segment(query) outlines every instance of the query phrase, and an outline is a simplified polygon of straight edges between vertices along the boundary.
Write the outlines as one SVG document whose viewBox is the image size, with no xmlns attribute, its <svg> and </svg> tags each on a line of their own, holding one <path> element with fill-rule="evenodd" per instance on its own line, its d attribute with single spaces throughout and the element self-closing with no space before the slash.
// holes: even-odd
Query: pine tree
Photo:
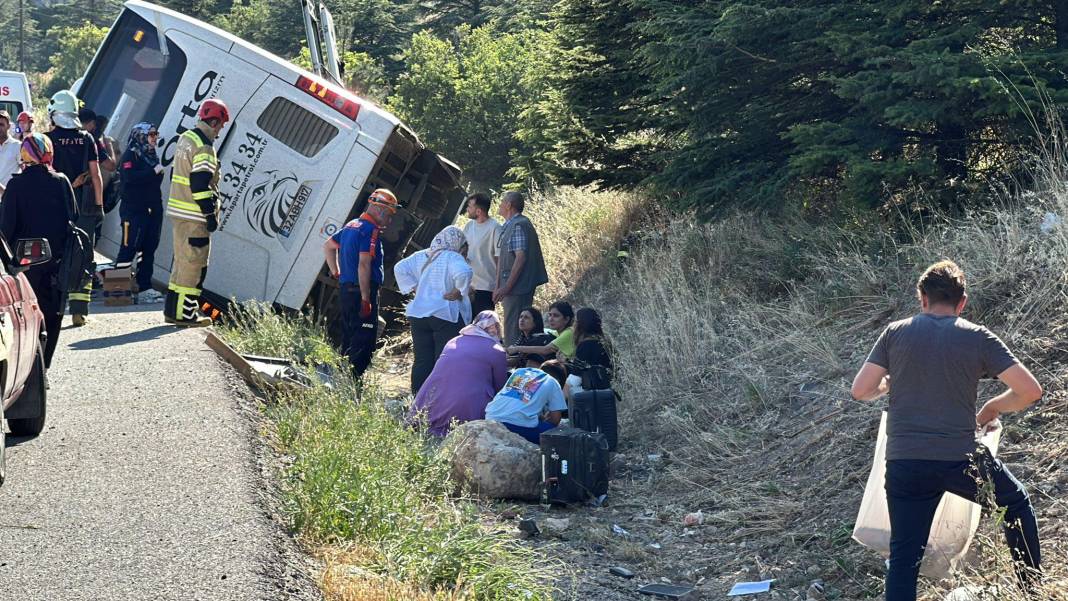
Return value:
<svg viewBox="0 0 1068 601">
<path fill-rule="evenodd" d="M 576 184 L 596 183 L 609 187 L 630 187 L 644 180 L 653 172 L 652 155 L 660 143 L 656 113 L 649 100 L 651 93 L 650 82 L 640 69 L 637 53 L 646 40 L 635 28 L 644 15 L 621 0 L 563 0 L 552 13 L 552 30 L 548 52 L 543 56 L 548 65 L 539 88 L 540 97 L 523 111 L 519 136 L 527 145 L 524 153 L 516 156 L 515 177 L 537 180 L 547 176 L 558 182 Z"/>
</svg>

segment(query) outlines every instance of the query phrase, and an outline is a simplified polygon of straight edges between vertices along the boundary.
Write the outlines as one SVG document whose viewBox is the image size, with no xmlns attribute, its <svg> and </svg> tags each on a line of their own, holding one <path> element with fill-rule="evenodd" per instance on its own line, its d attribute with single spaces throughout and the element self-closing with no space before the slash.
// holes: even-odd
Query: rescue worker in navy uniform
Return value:
<svg viewBox="0 0 1068 601">
<path fill-rule="evenodd" d="M 120 208 L 121 230 L 121 245 L 115 261 L 115 268 L 128 268 L 136 261 L 137 303 L 152 303 L 162 301 L 164 296 L 151 287 L 155 254 L 159 244 L 163 218 L 162 192 L 161 187 L 164 169 L 159 160 L 156 150 L 158 131 L 154 125 L 142 121 L 133 127 L 128 138 L 126 151 L 122 154 L 120 164 L 122 198 Z"/>
<path fill-rule="evenodd" d="M 54 155 L 53 163 L 55 171 L 65 175 L 73 188 L 79 211 L 77 226 L 88 233 L 94 246 L 97 227 L 103 219 L 103 187 L 98 163 L 99 159 L 97 142 L 91 134 L 84 130 L 78 115 L 80 101 L 71 91 L 63 90 L 53 95 L 48 107 L 48 112 L 55 127 L 46 135 L 51 139 Z M 73 325 L 78 328 L 87 322 L 92 283 L 83 290 L 69 295 L 69 302 Z"/>
<path fill-rule="evenodd" d="M 399 205 L 395 195 L 387 189 L 377 189 L 370 195 L 365 212 L 357 219 L 350 221 L 324 243 L 324 252 L 329 273 L 339 280 L 342 327 L 342 352 L 348 356 L 355 377 L 360 377 L 369 366 L 376 344 L 378 331 L 379 289 L 384 280 L 383 249 L 380 233 L 389 226 Z"/>
<path fill-rule="evenodd" d="M 24 274 L 34 292 L 44 318 L 46 341 L 44 348 L 45 367 L 49 367 L 58 342 L 64 310 L 63 292 L 57 280 L 60 263 L 69 234 L 68 218 L 78 214 L 74 193 L 66 176 L 52 170 L 53 150 L 50 138 L 43 134 L 26 133 L 21 145 L 21 161 L 25 169 L 10 180 L 0 203 L 0 230 L 11 243 L 28 238 L 45 238 L 51 247 L 52 260 L 45 264 L 32 267 Z"/>
<path fill-rule="evenodd" d="M 211 319 L 200 312 L 200 297 L 207 272 L 210 249 L 210 236 L 217 228 L 219 164 L 213 144 L 230 117 L 228 107 L 221 100 L 209 99 L 200 105 L 196 127 L 181 134 L 175 152 L 167 214 L 172 220 L 174 255 L 168 290 L 164 306 L 165 322 L 182 327 L 210 325 Z"/>
</svg>

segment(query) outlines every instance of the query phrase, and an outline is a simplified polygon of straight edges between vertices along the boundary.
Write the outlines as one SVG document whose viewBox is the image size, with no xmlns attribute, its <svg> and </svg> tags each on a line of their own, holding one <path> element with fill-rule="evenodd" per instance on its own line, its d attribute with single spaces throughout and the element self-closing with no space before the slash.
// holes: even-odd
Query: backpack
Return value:
<svg viewBox="0 0 1068 601">
<path fill-rule="evenodd" d="M 90 284 L 95 271 L 95 255 L 92 240 L 87 232 L 75 225 L 76 218 L 73 212 L 73 207 L 68 203 L 67 211 L 68 225 L 68 232 L 58 270 L 58 283 L 61 290 L 66 294 L 83 290 Z M 65 184 L 70 187 L 69 180 L 63 177 Z"/>
</svg>

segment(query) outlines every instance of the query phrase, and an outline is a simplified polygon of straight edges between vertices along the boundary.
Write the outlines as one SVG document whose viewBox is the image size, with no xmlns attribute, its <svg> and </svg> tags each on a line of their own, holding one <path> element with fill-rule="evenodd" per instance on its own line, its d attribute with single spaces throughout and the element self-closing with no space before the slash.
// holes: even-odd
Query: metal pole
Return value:
<svg viewBox="0 0 1068 601">
<path fill-rule="evenodd" d="M 19 63 L 21 72 L 25 72 L 24 28 L 23 17 L 24 9 L 24 0 L 19 0 L 19 16 L 18 20 L 19 36 Z"/>
</svg>

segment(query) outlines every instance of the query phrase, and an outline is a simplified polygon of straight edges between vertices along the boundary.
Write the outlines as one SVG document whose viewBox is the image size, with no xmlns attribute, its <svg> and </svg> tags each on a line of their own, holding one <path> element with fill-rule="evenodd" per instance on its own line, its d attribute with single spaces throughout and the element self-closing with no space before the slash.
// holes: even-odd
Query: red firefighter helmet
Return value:
<svg viewBox="0 0 1068 601">
<path fill-rule="evenodd" d="M 220 119 L 224 124 L 230 120 L 230 116 L 228 108 L 223 101 L 216 99 L 210 99 L 203 102 L 200 107 L 198 113 L 198 118 L 203 121 L 214 119 Z"/>
</svg>

